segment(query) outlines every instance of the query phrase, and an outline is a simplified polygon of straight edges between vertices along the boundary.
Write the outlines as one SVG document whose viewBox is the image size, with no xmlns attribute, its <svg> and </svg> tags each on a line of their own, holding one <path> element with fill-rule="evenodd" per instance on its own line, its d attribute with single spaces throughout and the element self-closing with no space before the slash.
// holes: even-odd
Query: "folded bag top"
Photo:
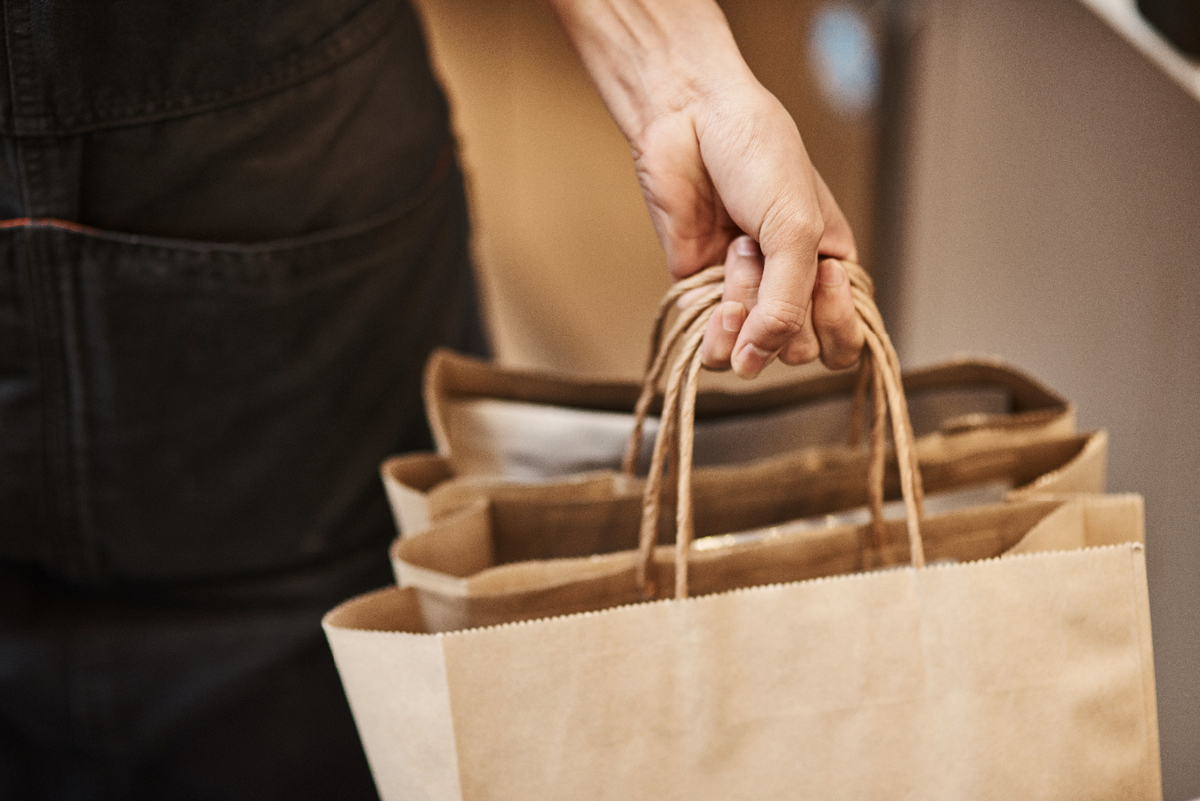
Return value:
<svg viewBox="0 0 1200 801">
<path fill-rule="evenodd" d="M 641 387 L 635 382 L 567 376 L 502 366 L 447 351 L 434 352 L 427 365 L 424 386 L 426 412 L 440 455 L 446 459 L 455 475 L 488 475 L 526 480 L 555 478 L 567 474 L 618 467 L 632 421 L 631 411 Z M 842 443 L 851 418 L 856 376 L 850 371 L 816 375 L 801 373 L 802 377 L 763 388 L 735 391 L 711 389 L 698 393 L 694 463 L 700 467 L 747 462 L 810 446 Z M 1074 431 L 1075 408 L 1058 393 L 1011 365 L 994 358 L 962 357 L 905 373 L 912 423 L 917 436 L 974 429 L 1066 433 Z M 656 398 L 650 413 L 657 414 L 660 399 Z M 653 435 L 653 420 L 646 441 Z"/>
</svg>

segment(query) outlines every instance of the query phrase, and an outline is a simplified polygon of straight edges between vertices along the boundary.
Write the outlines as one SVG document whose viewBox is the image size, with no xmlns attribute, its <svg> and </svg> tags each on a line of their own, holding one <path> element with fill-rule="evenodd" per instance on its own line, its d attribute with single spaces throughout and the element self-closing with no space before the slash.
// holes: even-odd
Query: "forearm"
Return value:
<svg viewBox="0 0 1200 801">
<path fill-rule="evenodd" d="M 721 9 L 712 0 L 548 0 L 621 131 L 635 147 L 658 116 L 690 107 L 705 107 L 699 101 L 725 92 L 736 85 L 758 86 L 737 47 Z"/>
</svg>

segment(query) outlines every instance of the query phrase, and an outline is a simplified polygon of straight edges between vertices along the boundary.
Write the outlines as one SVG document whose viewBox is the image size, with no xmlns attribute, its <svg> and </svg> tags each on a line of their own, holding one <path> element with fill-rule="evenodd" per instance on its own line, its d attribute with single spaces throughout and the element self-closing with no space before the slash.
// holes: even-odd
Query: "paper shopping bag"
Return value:
<svg viewBox="0 0 1200 801">
<path fill-rule="evenodd" d="M 436 484 L 423 499 L 428 511 L 418 533 L 396 540 L 390 553 L 398 583 L 416 588 L 429 627 L 439 630 L 486 625 L 629 603 L 644 594 L 634 577 L 635 555 L 617 553 L 639 547 L 646 482 L 614 471 L 602 471 L 535 483 L 516 482 L 476 476 L 449 478 L 451 466 L 436 457 L 416 455 L 403 460 L 417 482 Z M 807 538 L 811 523 L 788 523 L 787 535 L 756 539 L 749 530 L 807 518 L 845 512 L 870 501 L 869 463 L 875 458 L 865 451 L 827 445 L 742 464 L 717 466 L 690 472 L 696 536 L 728 534 L 745 542 L 739 557 L 771 566 L 779 561 L 778 548 L 799 531 Z M 916 440 L 916 452 L 926 491 L 942 493 L 1000 485 L 1018 495 L 1033 492 L 1101 492 L 1104 487 L 1106 437 L 1103 432 L 1065 437 L 1029 436 L 1001 437 L 992 428 L 951 433 L 938 432 Z M 884 496 L 900 494 L 899 468 L 876 474 Z M 663 507 L 655 530 L 669 533 L 671 509 Z M 688 425 L 689 444 L 696 427 Z M 872 432 L 882 441 L 884 430 Z"/>
<path fill-rule="evenodd" d="M 649 442 L 658 424 L 654 417 L 635 426 L 635 418 L 653 410 L 653 397 L 642 397 L 647 384 L 591 379 L 509 368 L 439 350 L 427 364 L 424 387 L 427 416 L 449 475 L 495 477 L 502 480 L 541 481 L 597 470 L 623 470 L 632 475 L 638 465 L 621 457 L 631 437 Z M 845 371 L 742 392 L 708 391 L 699 392 L 693 460 L 698 466 L 739 464 L 795 452 L 818 445 L 843 443 L 849 431 L 853 443 L 863 386 L 850 371 Z M 1011 444 L 1027 436 L 1066 434 L 1074 431 L 1074 408 L 1060 395 L 1019 370 L 994 358 L 961 358 L 908 373 L 909 413 L 916 434 L 949 436 L 962 431 L 991 431 Z M 400 533 L 411 533 L 429 519 L 424 494 L 442 468 L 429 472 L 436 462 L 426 453 L 385 460 L 381 473 Z M 667 317 L 680 295 L 692 288 L 704 289 L 704 275 L 678 283 L 664 298 L 652 330 L 647 376 L 655 369 Z"/>
<path fill-rule="evenodd" d="M 396 540 L 389 551 L 398 584 L 415 587 L 429 627 L 436 630 L 481 626 L 631 603 L 642 596 L 634 577 L 646 482 L 605 471 L 543 484 L 495 484 L 484 490 L 448 481 L 429 495 L 436 516 L 425 530 Z M 818 449 L 807 459 L 786 457 L 751 466 L 731 466 L 692 474 L 698 551 L 692 563 L 729 558 L 729 552 L 713 549 L 714 541 L 741 541 L 739 558 L 757 560 L 761 580 L 781 580 L 772 571 L 792 537 L 810 539 L 812 531 L 827 531 L 833 541 L 843 542 L 838 564 L 847 570 L 862 568 L 864 559 L 889 557 L 890 552 L 860 552 L 860 527 L 851 523 L 866 517 L 865 510 L 844 514 L 868 503 L 868 453 Z M 992 437 L 929 439 L 919 464 L 928 496 L 950 505 L 1040 493 L 1103 492 L 1107 437 L 1102 431 L 996 448 Z M 898 494 L 899 472 L 892 467 L 885 475 L 888 494 Z M 658 529 L 669 532 L 674 510 L 664 507 Z M 659 554 L 660 573 L 670 558 L 666 549 Z"/>
<path fill-rule="evenodd" d="M 581 379 L 507 368 L 443 350 L 433 355 L 426 370 L 426 404 L 441 452 L 396 455 L 382 462 L 380 473 L 399 533 L 404 536 L 428 527 L 431 517 L 429 491 L 451 478 L 467 478 L 474 485 L 545 482 L 600 471 L 618 471 L 635 418 L 631 411 L 640 389 L 633 383 Z M 966 436 L 995 438 L 997 446 L 1074 433 L 1075 409 L 1066 399 L 1018 369 L 996 358 L 961 358 L 905 373 L 919 450 L 929 438 L 951 439 Z M 855 377 L 845 372 L 807 378 L 775 388 L 742 393 L 700 392 L 698 403 L 696 464 L 716 467 L 792 456 L 820 445 L 840 446 L 851 428 Z M 644 440 L 651 440 L 658 423 L 652 418 L 645 427 Z"/>
<path fill-rule="evenodd" d="M 1105 485 L 1106 459 L 1106 437 L 1101 431 L 1087 435 L 1094 440 L 1086 453 L 1065 455 L 1070 441 L 1083 442 L 1078 437 L 1045 431 L 983 428 L 949 433 L 939 432 L 916 439 L 917 456 L 943 487 L 964 485 L 990 471 L 998 477 L 1007 470 L 1014 487 L 1025 486 L 1031 491 L 1066 492 L 1102 492 Z M 536 494 L 535 485 L 548 497 L 578 496 L 581 487 L 603 486 L 626 495 L 640 493 L 641 482 L 630 480 L 617 471 L 603 470 L 564 475 L 535 482 L 484 475 L 459 475 L 447 457 L 421 452 L 388 458 L 383 467 L 384 484 L 402 537 L 427 530 L 435 518 L 444 517 L 483 495 Z M 703 486 L 728 486 L 730 481 L 743 483 L 818 469 L 819 464 L 838 464 L 843 471 L 855 472 L 852 463 L 865 457 L 838 445 L 800 449 L 743 465 L 716 466 L 696 471 L 696 481 Z M 888 490 L 894 495 L 897 489 L 892 479 Z M 1002 468 L 998 462 L 1010 462 L 1010 467 Z"/>
<path fill-rule="evenodd" d="M 598 471 L 618 472 L 634 423 L 633 409 L 641 389 L 635 382 L 595 380 L 504 367 L 442 350 L 432 356 L 426 368 L 425 395 L 427 412 L 439 452 L 396 455 L 382 462 L 380 473 L 399 533 L 404 536 L 427 528 L 433 513 L 428 492 L 450 478 L 463 478 L 477 485 L 552 481 Z M 841 446 L 852 427 L 856 378 L 850 371 L 803 378 L 784 385 L 742 392 L 702 391 L 697 398 L 696 465 L 717 467 L 792 456 L 821 445 Z M 910 398 L 910 413 L 919 448 L 931 437 L 947 439 L 966 435 L 994 437 L 998 446 L 1075 432 L 1075 408 L 1064 397 L 1015 367 L 995 358 L 963 357 L 905 373 L 903 380 Z M 650 442 L 658 426 L 653 417 L 644 426 L 643 446 Z"/>
<path fill-rule="evenodd" d="M 427 414 L 439 451 L 459 475 L 490 475 L 529 481 L 604 469 L 619 469 L 633 423 L 633 408 L 642 388 L 637 383 L 574 377 L 506 367 L 443 350 L 433 354 L 427 365 L 424 385 Z M 818 445 L 842 444 L 850 427 L 856 378 L 852 370 L 806 377 L 764 389 L 700 391 L 697 401 L 695 465 L 699 466 L 744 463 Z M 904 373 L 912 424 L 918 436 L 982 428 L 1072 433 L 1075 422 L 1075 408 L 1061 395 L 1015 367 L 995 358 L 962 357 Z M 644 432 L 647 445 L 653 436 L 657 421 L 652 420 Z"/>
<path fill-rule="evenodd" d="M 850 273 L 867 338 L 876 399 L 868 482 L 871 523 L 719 539 L 713 548 L 697 548 L 691 439 L 702 315 L 690 329 L 664 395 L 662 421 L 645 487 L 637 550 L 584 560 L 629 559 L 637 590 L 675 584 L 674 599 L 634 603 L 496 626 L 429 634 L 415 589 L 393 588 L 341 606 L 324 623 L 380 792 L 386 798 L 852 798 L 894 796 L 921 798 L 1158 798 L 1158 753 L 1140 498 L 1125 496 L 1040 497 L 925 516 L 922 483 L 895 355 L 858 275 Z M 905 519 L 882 519 L 884 408 L 890 418 Z M 672 548 L 654 548 L 669 452 L 674 453 L 676 536 Z M 588 593 L 586 571 L 570 560 L 549 560 L 528 570 L 576 570 L 575 586 Z"/>
<path fill-rule="evenodd" d="M 790 582 L 444 634 L 425 634 L 415 590 L 391 588 L 345 603 L 323 621 L 381 796 L 387 799 L 855 799 L 1159 799 L 1157 725 L 1139 498 L 1126 496 L 1080 496 L 1068 501 L 1036 500 L 958 512 L 928 523 L 931 559 L 950 552 L 1008 556 Z"/>
</svg>

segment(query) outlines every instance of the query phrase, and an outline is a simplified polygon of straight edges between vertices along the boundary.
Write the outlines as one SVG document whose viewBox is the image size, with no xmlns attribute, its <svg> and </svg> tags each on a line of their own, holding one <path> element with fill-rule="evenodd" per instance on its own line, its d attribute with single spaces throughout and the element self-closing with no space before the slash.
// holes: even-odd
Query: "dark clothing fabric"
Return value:
<svg viewBox="0 0 1200 801">
<path fill-rule="evenodd" d="M 344 230 L 260 245 L 209 245 L 76 229 L 57 222 L 21 222 L 0 230 L 0 263 L 5 271 L 4 318 L 5 367 L 0 557 L 97 590 L 116 586 L 223 580 L 294 568 L 377 544 L 386 515 L 376 470 L 383 455 L 428 444 L 417 388 L 424 356 L 437 343 L 471 346 L 462 199 L 454 174 L 447 170 L 408 206 Z"/>
<path fill-rule="evenodd" d="M 0 65 L 0 188 L 0 798 L 350 799 L 374 796 L 370 778 L 318 620 L 334 603 L 390 581 L 385 549 L 394 532 L 376 471 L 383 456 L 430 445 L 418 389 L 425 357 L 436 346 L 486 353 L 468 250 L 466 207 L 443 96 L 432 76 L 413 10 L 398 0 L 5 0 Z"/>
</svg>

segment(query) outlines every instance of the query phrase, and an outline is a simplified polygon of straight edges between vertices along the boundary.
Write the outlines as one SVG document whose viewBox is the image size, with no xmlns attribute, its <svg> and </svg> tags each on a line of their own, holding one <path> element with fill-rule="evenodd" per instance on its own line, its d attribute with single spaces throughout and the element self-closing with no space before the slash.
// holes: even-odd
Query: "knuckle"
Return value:
<svg viewBox="0 0 1200 801">
<path fill-rule="evenodd" d="M 803 215 L 800 219 L 795 222 L 796 234 L 797 240 L 815 243 L 820 241 L 824 235 L 825 227 L 824 222 L 819 216 Z"/>
<path fill-rule="evenodd" d="M 859 360 L 860 353 L 852 349 L 834 349 L 830 348 L 822 351 L 821 356 L 822 361 L 825 366 L 831 369 L 844 369 L 854 366 Z"/>
<path fill-rule="evenodd" d="M 801 246 L 815 246 L 823 237 L 825 230 L 825 223 L 816 204 L 800 202 L 795 198 L 785 195 L 779 195 L 771 202 L 763 214 L 762 227 L 764 231 L 768 231 L 778 235 L 777 241 L 803 243 Z"/>
<path fill-rule="evenodd" d="M 755 309 L 759 316 L 759 329 L 774 341 L 779 341 L 789 339 L 797 334 L 803 329 L 806 316 L 806 309 L 786 301 L 775 300 L 770 302 L 762 302 Z"/>
<path fill-rule="evenodd" d="M 780 360 L 791 366 L 796 366 L 810 363 L 814 361 L 821 355 L 819 345 L 810 338 L 794 340 L 781 352 Z"/>
</svg>

